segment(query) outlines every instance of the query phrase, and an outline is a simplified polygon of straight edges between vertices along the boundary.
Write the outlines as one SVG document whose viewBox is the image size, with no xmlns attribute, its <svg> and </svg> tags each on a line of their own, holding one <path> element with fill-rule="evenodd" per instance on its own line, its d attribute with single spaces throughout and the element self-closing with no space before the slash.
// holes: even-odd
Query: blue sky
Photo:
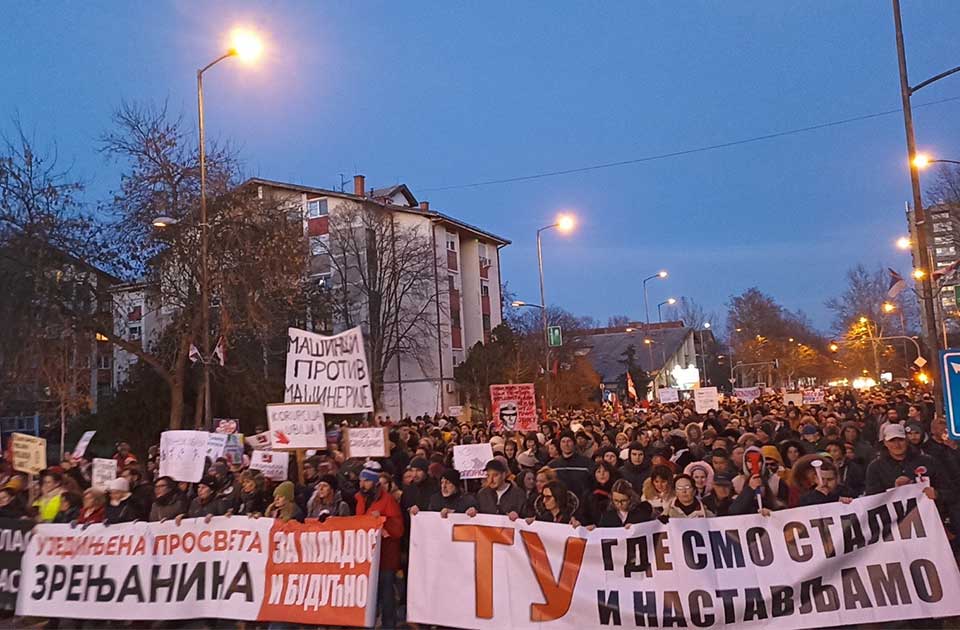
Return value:
<svg viewBox="0 0 960 630">
<path fill-rule="evenodd" d="M 686 295 L 719 314 L 730 296 L 755 285 L 792 309 L 803 309 L 824 329 L 830 322 L 822 301 L 842 290 L 845 269 L 859 262 L 908 269 L 910 262 L 891 245 L 905 229 L 903 207 L 909 196 L 902 118 L 899 114 L 723 149 L 595 171 L 488 186 L 448 187 L 664 154 L 898 108 L 900 104 L 891 5 L 881 0 L 839 2 L 615 2 L 593 3 L 403 2 L 6 2 L 0 35 L 5 54 L 0 70 L 0 129 L 16 114 L 42 145 L 55 142 L 61 159 L 89 183 L 91 202 L 116 185 L 117 171 L 96 152 L 96 140 L 120 99 L 163 101 L 193 121 L 195 69 L 219 54 L 230 26 L 248 24 L 268 35 L 266 55 L 255 68 L 229 60 L 206 77 L 208 134 L 240 143 L 249 174 L 325 187 L 361 171 L 373 187 L 403 182 L 434 207 L 513 240 L 501 254 L 505 278 L 521 298 L 537 298 L 535 231 L 564 209 L 577 213 L 581 226 L 573 236 L 548 235 L 545 244 L 548 301 L 603 320 L 616 313 L 643 318 L 641 278 L 663 267 L 671 272 L 669 280 L 650 284 L 652 302 Z M 928 0 L 904 3 L 908 58 L 913 84 L 960 62 L 960 2 Z M 918 145 L 946 158 L 960 159 L 960 101 L 916 110 Z M 951 77 L 918 93 L 914 104 L 960 96 L 960 78 Z"/>
</svg>

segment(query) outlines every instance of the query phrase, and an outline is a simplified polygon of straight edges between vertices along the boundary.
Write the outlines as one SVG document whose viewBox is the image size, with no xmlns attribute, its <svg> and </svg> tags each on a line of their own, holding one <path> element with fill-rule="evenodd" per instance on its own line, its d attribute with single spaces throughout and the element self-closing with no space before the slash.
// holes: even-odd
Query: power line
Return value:
<svg viewBox="0 0 960 630">
<path fill-rule="evenodd" d="M 620 161 L 603 163 L 586 166 L 513 177 L 446 186 L 420 189 L 421 192 L 431 192 L 470 188 L 538 179 L 605 169 L 660 160 L 721 149 L 792 135 L 868 120 L 903 112 L 902 108 L 899 108 L 798 128 L 721 143 Z M 914 109 L 938 105 L 960 100 L 960 95 L 914 105 Z"/>
</svg>

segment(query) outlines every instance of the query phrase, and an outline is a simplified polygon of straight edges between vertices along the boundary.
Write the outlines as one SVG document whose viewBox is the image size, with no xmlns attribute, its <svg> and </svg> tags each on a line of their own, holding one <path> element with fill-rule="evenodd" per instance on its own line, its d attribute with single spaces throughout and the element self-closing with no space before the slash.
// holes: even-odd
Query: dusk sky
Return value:
<svg viewBox="0 0 960 630">
<path fill-rule="evenodd" d="M 392 2 L 31 2 L 5 3 L 0 35 L 7 53 L 0 68 L 0 129 L 8 131 L 16 114 L 41 147 L 56 144 L 60 160 L 88 183 L 91 204 L 117 185 L 118 171 L 97 152 L 97 136 L 109 127 L 111 111 L 124 99 L 163 102 L 195 123 L 195 70 L 223 52 L 231 26 L 249 25 L 267 36 L 265 56 L 253 67 L 229 59 L 205 76 L 208 136 L 238 142 L 249 175 L 330 188 L 359 171 L 376 187 L 402 182 L 434 208 L 514 241 L 502 251 L 503 277 L 521 299 L 538 300 L 535 231 L 565 209 L 578 215 L 580 226 L 573 235 L 548 234 L 545 241 L 547 301 L 604 321 L 614 314 L 643 318 L 642 278 L 665 267 L 671 278 L 650 283 L 652 306 L 670 296 L 687 296 L 719 315 L 729 297 L 754 285 L 828 329 L 831 317 L 822 302 L 842 290 L 846 269 L 857 263 L 909 270 L 910 258 L 893 248 L 895 238 L 906 231 L 903 206 L 910 193 L 901 113 L 715 150 L 571 174 L 478 186 L 472 184 L 661 155 L 898 109 L 900 102 L 892 13 L 888 0 L 829 2 L 763 2 L 606 2 L 600 3 Z M 960 63 L 960 1 L 907 2 L 903 6 L 909 68 L 913 84 Z M 941 158 L 960 159 L 960 99 L 915 109 L 918 145 Z M 960 77 L 951 77 L 916 94 L 914 105 L 960 97 Z"/>
</svg>

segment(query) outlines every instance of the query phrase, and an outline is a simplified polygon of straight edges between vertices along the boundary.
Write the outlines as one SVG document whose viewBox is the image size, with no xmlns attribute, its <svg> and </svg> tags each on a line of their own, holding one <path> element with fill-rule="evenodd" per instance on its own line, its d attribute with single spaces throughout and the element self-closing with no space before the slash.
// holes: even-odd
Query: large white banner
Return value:
<svg viewBox="0 0 960 630">
<path fill-rule="evenodd" d="M 17 605 L 17 615 L 88 619 L 155 620 L 211 618 L 290 622 L 309 625 L 373 626 L 379 561 L 380 519 L 362 516 L 330 518 L 323 522 L 285 523 L 269 518 L 217 517 L 207 523 L 202 519 L 184 519 L 180 525 L 171 520 L 161 523 L 96 524 L 81 528 L 43 523 L 35 528 L 23 557 Z"/>
<path fill-rule="evenodd" d="M 334 336 L 327 337 L 295 328 L 288 328 L 288 349 L 286 361 L 285 403 L 321 403 L 326 413 L 360 413 L 374 411 L 374 406 L 361 328 L 357 327 Z"/>
<path fill-rule="evenodd" d="M 960 615 L 960 577 L 933 500 L 926 498 L 915 484 L 877 495 L 859 499 L 848 505 L 837 503 L 774 512 L 769 518 L 758 515 L 695 519 L 673 518 L 666 524 L 655 521 L 625 528 L 574 529 L 567 525 L 509 520 L 502 516 L 480 515 L 473 517 L 422 512 L 412 517 L 407 618 L 417 623 L 480 629 L 524 628 L 667 627 L 771 628 L 782 630 Z"/>
</svg>

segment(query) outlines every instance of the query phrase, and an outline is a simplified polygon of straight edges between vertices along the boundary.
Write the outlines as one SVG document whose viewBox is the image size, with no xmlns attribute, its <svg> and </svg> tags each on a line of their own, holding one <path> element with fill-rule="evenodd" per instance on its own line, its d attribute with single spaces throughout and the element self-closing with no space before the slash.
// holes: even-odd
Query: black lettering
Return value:
<svg viewBox="0 0 960 630">
<path fill-rule="evenodd" d="M 670 550 L 666 543 L 667 541 L 667 532 L 654 532 L 653 537 L 654 553 L 657 571 L 667 571 L 672 570 L 672 563 L 666 558 Z"/>
<path fill-rule="evenodd" d="M 81 601 L 81 594 L 80 590 L 85 567 L 82 565 L 71 565 L 69 579 L 66 596 L 66 601 Z"/>
<path fill-rule="evenodd" d="M 918 597 L 923 601 L 927 603 L 939 602 L 943 596 L 942 585 L 935 565 L 932 561 L 925 559 L 917 559 L 910 563 L 910 572 Z"/>
<path fill-rule="evenodd" d="M 607 596 L 603 590 L 598 590 L 597 593 L 599 621 L 600 625 L 608 625 L 612 622 L 616 627 L 621 625 L 621 617 L 619 605 L 619 591 L 611 591 Z"/>
<path fill-rule="evenodd" d="M 784 538 L 786 543 L 789 556 L 796 562 L 805 562 L 813 559 L 813 550 L 811 545 L 808 544 L 798 545 L 798 539 L 806 539 L 810 537 L 806 527 L 801 523 L 793 521 L 784 525 Z"/>
<path fill-rule="evenodd" d="M 90 577 L 93 567 L 88 567 L 88 592 L 87 599 L 89 599 L 89 589 L 96 588 L 96 594 L 95 598 L 96 602 L 108 602 L 112 601 L 116 592 L 116 582 L 111 578 L 106 577 L 107 569 L 106 565 L 98 565 L 99 572 L 97 577 Z"/>
<path fill-rule="evenodd" d="M 136 602 L 143 603 L 145 599 L 139 574 L 139 566 L 133 564 L 124 580 L 117 597 L 117 603 L 121 603 L 129 596 L 133 596 Z"/>
<path fill-rule="evenodd" d="M 725 624 L 734 624 L 736 621 L 734 601 L 738 594 L 737 589 L 719 589 L 715 591 L 715 595 L 722 600 L 724 609 Z"/>
<path fill-rule="evenodd" d="M 840 609 L 839 595 L 835 587 L 828 584 L 826 585 L 822 584 L 822 578 L 817 578 L 812 581 L 812 590 L 814 602 L 818 612 L 832 612 Z"/>
<path fill-rule="evenodd" d="M 713 626 L 715 622 L 715 615 L 709 612 L 703 612 L 712 608 L 713 605 L 711 596 L 705 590 L 694 590 L 689 594 L 688 601 L 689 613 L 690 619 L 694 626 L 703 628 Z"/>
<path fill-rule="evenodd" d="M 663 627 L 687 627 L 687 623 L 683 611 L 680 597 L 678 591 L 665 591 L 664 594 L 662 622 Z"/>
<path fill-rule="evenodd" d="M 714 565 L 716 569 L 736 567 L 741 568 L 745 567 L 744 555 L 738 530 L 731 529 L 723 532 L 715 531 L 709 531 L 709 537 L 713 555 Z"/>
<path fill-rule="evenodd" d="M 39 600 L 44 598 L 46 591 L 46 582 L 49 572 L 48 566 L 44 564 L 41 564 L 36 566 L 36 581 L 35 588 L 30 595 L 31 599 L 35 600 Z"/>
<path fill-rule="evenodd" d="M 681 539 L 684 559 L 687 566 L 691 569 L 698 570 L 706 568 L 707 564 L 707 557 L 705 553 L 698 553 L 694 550 L 694 546 L 701 548 L 705 547 L 703 537 L 697 530 L 687 530 L 682 535 Z"/>
<path fill-rule="evenodd" d="M 635 625 L 642 627 L 658 627 L 657 614 L 656 595 L 656 591 L 646 591 L 648 592 L 634 591 L 634 605 Z"/>
<path fill-rule="evenodd" d="M 874 508 L 867 511 L 867 520 L 870 532 L 870 538 L 867 544 L 874 544 L 880 541 L 881 537 L 884 541 L 893 541 L 891 517 L 885 504 Z"/>
<path fill-rule="evenodd" d="M 869 565 L 865 568 L 878 606 L 886 606 L 889 599 L 889 605 L 910 604 L 911 599 L 901 563 L 893 562 L 885 564 L 886 572 L 884 570 L 884 565 Z"/>
<path fill-rule="evenodd" d="M 65 567 L 61 565 L 56 565 L 53 569 L 52 577 L 50 587 L 50 596 L 59 591 L 62 590 L 66 582 L 67 573 Z"/>
<path fill-rule="evenodd" d="M 226 573 L 227 565 L 226 565 L 220 561 L 213 561 L 213 571 L 211 589 L 211 599 L 220 599 L 224 584 L 226 581 Z"/>
<path fill-rule="evenodd" d="M 841 578 L 843 591 L 844 607 L 848 610 L 859 608 L 871 608 L 873 605 L 856 568 L 846 568 L 841 571 Z"/>
<path fill-rule="evenodd" d="M 773 618 L 792 615 L 794 610 L 794 603 L 793 599 L 794 591 L 792 587 L 783 585 L 785 586 L 771 586 L 771 614 Z"/>
<path fill-rule="evenodd" d="M 233 578 L 224 597 L 225 600 L 229 600 L 234 594 L 242 594 L 244 601 L 251 602 L 254 598 L 252 582 L 249 567 L 247 562 L 241 562 L 240 566 Z"/>
<path fill-rule="evenodd" d="M 158 591 L 165 588 L 167 592 L 166 602 L 169 603 L 173 600 L 174 588 L 176 581 L 178 565 L 174 564 L 170 566 L 170 573 L 168 578 L 160 578 L 161 565 L 153 565 L 151 569 L 150 596 L 150 602 L 156 604 L 157 600 Z"/>
<path fill-rule="evenodd" d="M 866 543 L 857 513 L 852 514 L 845 514 L 841 515 L 841 524 L 843 533 L 844 545 L 844 554 L 848 554 L 857 549 L 865 547 Z"/>
<path fill-rule="evenodd" d="M 925 528 L 917 504 L 917 498 L 909 498 L 905 504 L 901 501 L 894 502 L 893 506 L 896 514 L 899 533 L 901 539 L 911 539 L 915 534 L 917 538 L 926 537 Z"/>
<path fill-rule="evenodd" d="M 618 544 L 618 540 L 614 539 L 601 539 L 601 547 L 604 570 L 607 571 L 614 571 L 614 565 L 612 555 L 612 548 Z"/>
<path fill-rule="evenodd" d="M 187 564 L 182 565 L 180 573 L 180 580 L 177 590 L 177 601 L 184 601 L 188 599 L 195 599 L 198 601 L 204 601 L 206 597 L 205 585 L 206 567 L 206 563 L 202 562 L 197 562 L 194 566 L 192 571 L 188 575 L 187 570 Z M 195 584 L 196 589 L 193 595 L 190 594 Z"/>
<path fill-rule="evenodd" d="M 756 619 L 766 619 L 768 616 L 764 599 L 762 594 L 759 588 L 745 588 L 744 591 L 745 598 L 744 621 L 750 621 Z"/>
<path fill-rule="evenodd" d="M 627 558 L 624 570 L 624 577 L 630 578 L 634 573 L 643 573 L 648 577 L 652 577 L 652 571 L 649 559 L 646 541 L 646 536 L 627 538 Z"/>
<path fill-rule="evenodd" d="M 754 565 L 763 567 L 771 565 L 774 559 L 772 546 L 769 535 L 765 528 L 759 527 L 754 527 L 747 530 L 746 535 L 749 553 L 751 561 Z"/>
<path fill-rule="evenodd" d="M 829 526 L 834 524 L 834 519 L 830 517 L 819 518 L 811 519 L 810 523 L 812 527 L 816 528 L 820 535 L 821 541 L 824 551 L 826 557 L 831 558 L 836 556 L 836 549 L 831 534 Z"/>
</svg>

